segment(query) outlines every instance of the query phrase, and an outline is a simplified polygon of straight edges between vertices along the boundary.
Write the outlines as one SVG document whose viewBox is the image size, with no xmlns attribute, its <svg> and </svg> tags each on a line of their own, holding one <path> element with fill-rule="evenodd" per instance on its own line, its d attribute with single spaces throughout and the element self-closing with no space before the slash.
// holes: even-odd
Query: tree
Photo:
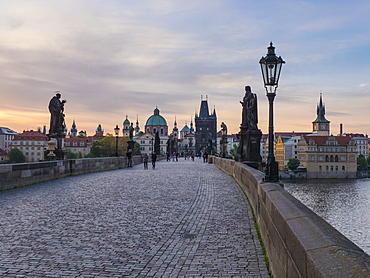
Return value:
<svg viewBox="0 0 370 278">
<path fill-rule="evenodd" d="M 77 158 L 77 154 L 73 152 L 69 149 L 67 149 L 67 159 L 76 159 Z"/>
<path fill-rule="evenodd" d="M 16 163 L 22 163 L 26 161 L 26 157 L 24 155 L 19 149 L 15 148 L 14 148 L 9 151 L 8 156 L 10 161 Z"/>
<path fill-rule="evenodd" d="M 100 157 L 101 155 L 100 145 L 99 141 L 96 141 L 92 143 L 91 149 L 90 151 L 91 157 Z"/>
<path fill-rule="evenodd" d="M 361 154 L 360 154 L 357 159 L 357 165 L 359 169 L 366 169 L 368 165 L 368 163 L 365 157 Z"/>
<path fill-rule="evenodd" d="M 296 170 L 299 166 L 300 165 L 300 161 L 296 158 L 290 158 L 287 165 L 289 167 L 287 168 L 293 171 Z"/>
<path fill-rule="evenodd" d="M 233 144 L 233 147 L 229 152 L 230 155 L 234 160 L 236 155 L 237 155 L 237 151 L 238 147 L 237 144 Z"/>
</svg>

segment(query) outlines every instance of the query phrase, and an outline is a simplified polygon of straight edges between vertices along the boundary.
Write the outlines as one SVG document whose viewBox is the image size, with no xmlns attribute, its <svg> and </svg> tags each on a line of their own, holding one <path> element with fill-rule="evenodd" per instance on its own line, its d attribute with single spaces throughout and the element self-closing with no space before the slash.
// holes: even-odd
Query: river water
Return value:
<svg viewBox="0 0 370 278">
<path fill-rule="evenodd" d="M 304 204 L 329 223 L 349 239 L 370 255 L 370 178 L 365 179 L 353 179 L 348 180 L 342 179 L 308 180 L 301 180 L 293 182 L 283 180 L 285 189 Z"/>
</svg>

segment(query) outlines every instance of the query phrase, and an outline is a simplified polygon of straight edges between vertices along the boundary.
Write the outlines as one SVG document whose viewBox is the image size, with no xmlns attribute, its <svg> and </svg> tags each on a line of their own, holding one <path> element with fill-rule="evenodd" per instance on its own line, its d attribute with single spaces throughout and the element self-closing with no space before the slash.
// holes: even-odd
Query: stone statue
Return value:
<svg viewBox="0 0 370 278">
<path fill-rule="evenodd" d="M 132 141 L 133 140 L 133 136 L 134 130 L 133 124 L 132 122 L 129 128 L 129 140 Z"/>
<path fill-rule="evenodd" d="M 244 100 L 239 102 L 242 104 L 243 109 L 242 110 L 242 126 L 244 126 L 248 129 L 254 130 L 258 129 L 257 125 L 258 121 L 257 104 L 257 95 L 251 92 L 251 87 L 246 85 L 245 90 L 245 95 L 243 99 Z"/>
<path fill-rule="evenodd" d="M 221 127 L 221 131 L 222 135 L 227 135 L 227 127 L 225 123 L 223 122 L 222 121 Z"/>
<path fill-rule="evenodd" d="M 64 105 L 67 101 L 65 100 L 60 101 L 61 95 L 60 93 L 56 93 L 56 96 L 55 96 L 50 100 L 48 108 L 51 115 L 50 123 L 49 136 L 62 136 L 64 135 L 65 125 L 64 116 L 65 118 L 64 111 Z"/>
</svg>

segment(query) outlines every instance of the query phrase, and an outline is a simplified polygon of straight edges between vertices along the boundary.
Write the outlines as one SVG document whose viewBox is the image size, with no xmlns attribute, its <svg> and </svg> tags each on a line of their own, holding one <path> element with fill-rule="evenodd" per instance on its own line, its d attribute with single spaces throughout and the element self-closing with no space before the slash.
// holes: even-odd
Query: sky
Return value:
<svg viewBox="0 0 370 278">
<path fill-rule="evenodd" d="M 175 118 L 180 129 L 191 121 L 199 110 L 201 99 L 207 96 L 210 110 L 216 109 L 219 127 L 223 121 L 228 127 L 228 133 L 238 133 L 241 120 L 241 103 L 246 85 L 250 86 L 258 98 L 259 127 L 264 133 L 268 133 L 268 104 L 259 64 L 260 57 L 265 56 L 271 40 L 276 48 L 276 54 L 285 60 L 274 104 L 274 124 L 276 132 L 309 132 L 316 117 L 316 108 L 321 92 L 326 108 L 326 117 L 331 123 L 331 132 L 335 135 L 339 133 L 339 124 L 343 124 L 344 132 L 369 134 L 370 126 L 368 109 L 370 102 L 370 2 L 366 0 L 349 1 L 341 0 L 316 1 L 282 0 L 277 1 L 233 0 L 106 0 L 2 0 L 0 5 L 0 125 L 19 132 L 49 125 L 48 103 L 58 90 L 67 101 L 65 105 L 66 123 L 69 130 L 74 119 L 78 130 L 85 130 L 92 136 L 100 123 L 106 133 L 112 133 L 117 123 L 121 128 L 127 114 L 130 121 L 138 119 L 141 130 L 157 106 L 172 131 Z"/>
</svg>

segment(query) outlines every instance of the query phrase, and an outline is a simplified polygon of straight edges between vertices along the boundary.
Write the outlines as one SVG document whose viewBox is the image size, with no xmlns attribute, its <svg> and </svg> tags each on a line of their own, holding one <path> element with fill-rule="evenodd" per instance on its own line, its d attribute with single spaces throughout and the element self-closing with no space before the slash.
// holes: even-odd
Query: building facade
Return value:
<svg viewBox="0 0 370 278">
<path fill-rule="evenodd" d="M 301 165 L 305 167 L 307 172 L 307 178 L 357 178 L 357 150 L 356 141 L 348 136 L 336 136 L 330 135 L 330 122 L 325 117 L 325 108 L 322 101 L 322 97 L 320 94 L 320 100 L 317 109 L 317 116 L 316 120 L 312 122 L 313 126 L 313 134 L 302 136 L 298 143 L 298 158 L 300 161 Z"/>
<path fill-rule="evenodd" d="M 17 134 L 18 136 L 18 133 L 8 128 L 4 127 L 0 127 L 0 149 L 1 149 L 7 153 L 9 152 L 12 141 Z"/>
<path fill-rule="evenodd" d="M 92 137 L 87 137 L 83 138 L 77 137 L 73 137 L 69 138 L 65 138 L 64 140 L 64 143 L 65 149 L 77 154 L 81 154 L 82 156 L 83 157 L 88 154 L 90 153 L 92 141 Z"/>
<path fill-rule="evenodd" d="M 29 130 L 31 131 L 25 131 L 21 134 L 15 135 L 10 147 L 11 149 L 16 148 L 22 152 L 26 158 L 26 162 L 35 162 L 44 160 L 44 152 L 47 147 L 47 136 L 39 131 Z"/>
</svg>

